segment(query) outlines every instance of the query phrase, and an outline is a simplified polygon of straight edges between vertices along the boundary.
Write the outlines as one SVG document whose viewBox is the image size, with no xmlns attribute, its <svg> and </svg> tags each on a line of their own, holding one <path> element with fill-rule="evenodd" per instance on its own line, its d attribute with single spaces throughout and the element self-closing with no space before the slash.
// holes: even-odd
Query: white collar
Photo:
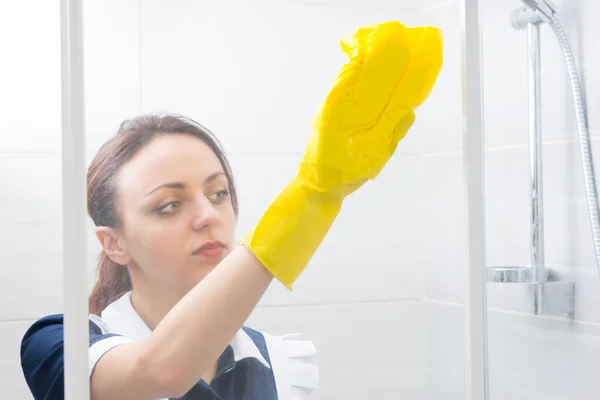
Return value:
<svg viewBox="0 0 600 400">
<path fill-rule="evenodd" d="M 133 307 L 131 301 L 131 292 L 127 292 L 120 298 L 108 306 L 101 314 L 101 320 L 107 325 L 110 332 L 122 335 L 134 340 L 144 340 L 150 337 L 151 331 L 147 326 Z M 264 359 L 255 343 L 245 331 L 240 329 L 236 334 L 229 344 L 232 348 L 236 362 L 246 358 L 256 358 L 268 368 L 270 368 L 266 360 Z"/>
</svg>

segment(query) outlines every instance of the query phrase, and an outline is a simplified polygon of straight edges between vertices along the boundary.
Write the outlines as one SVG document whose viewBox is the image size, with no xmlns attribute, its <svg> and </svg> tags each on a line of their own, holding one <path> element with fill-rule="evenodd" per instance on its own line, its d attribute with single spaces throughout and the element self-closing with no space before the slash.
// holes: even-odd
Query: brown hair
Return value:
<svg viewBox="0 0 600 400">
<path fill-rule="evenodd" d="M 187 134 L 198 138 L 208 145 L 219 159 L 229 183 L 232 205 L 237 218 L 238 203 L 231 169 L 220 143 L 210 131 L 198 123 L 188 118 L 176 115 L 156 115 L 152 114 L 137 117 L 123 122 L 115 135 L 102 146 L 90 164 L 87 176 L 87 200 L 88 212 L 95 225 L 116 228 L 121 228 L 121 219 L 118 211 L 116 195 L 117 191 L 116 178 L 121 168 L 139 151 L 159 135 L 172 134 Z M 98 315 L 110 304 L 132 288 L 132 283 L 127 268 L 114 262 L 102 251 L 98 260 L 97 270 L 98 278 L 89 298 L 90 313 Z"/>
</svg>

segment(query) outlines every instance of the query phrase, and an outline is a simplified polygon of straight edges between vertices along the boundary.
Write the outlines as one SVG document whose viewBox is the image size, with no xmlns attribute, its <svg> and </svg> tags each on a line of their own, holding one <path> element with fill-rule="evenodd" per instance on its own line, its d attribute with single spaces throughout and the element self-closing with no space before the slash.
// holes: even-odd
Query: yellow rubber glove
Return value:
<svg viewBox="0 0 600 400">
<path fill-rule="evenodd" d="M 395 151 L 398 143 L 406 134 L 415 120 L 414 110 L 427 98 L 436 80 L 442 65 L 442 35 L 439 29 L 432 27 L 408 28 L 399 22 L 392 21 L 359 28 L 354 34 L 341 40 L 341 45 L 349 60 L 342 68 L 313 123 L 313 129 L 297 174 L 270 205 L 257 224 L 241 241 L 275 277 L 291 290 L 293 283 L 304 269 L 321 243 L 341 209 L 344 198 L 360 187 L 369 179 L 375 178 Z"/>
</svg>

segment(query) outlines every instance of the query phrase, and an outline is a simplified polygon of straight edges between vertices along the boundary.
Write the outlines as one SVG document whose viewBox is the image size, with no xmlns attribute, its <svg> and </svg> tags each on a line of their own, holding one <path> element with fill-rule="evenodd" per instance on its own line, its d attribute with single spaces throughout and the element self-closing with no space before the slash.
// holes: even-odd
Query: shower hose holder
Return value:
<svg viewBox="0 0 600 400">
<path fill-rule="evenodd" d="M 549 0 L 522 0 L 525 6 L 513 11 L 510 16 L 511 25 L 518 30 L 527 29 L 528 54 L 529 92 L 530 181 L 531 185 L 530 195 L 531 217 L 531 266 L 510 266 L 488 267 L 486 279 L 493 285 L 488 285 L 488 304 L 493 308 L 496 298 L 502 299 L 504 305 L 507 300 L 514 303 L 514 307 L 520 311 L 532 313 L 536 315 L 562 315 L 573 316 L 575 287 L 573 282 L 562 279 L 557 272 L 546 267 L 544 257 L 543 191 L 542 185 L 541 116 L 540 25 L 550 21 L 557 9 Z M 511 285 L 494 285 L 499 283 Z"/>
</svg>

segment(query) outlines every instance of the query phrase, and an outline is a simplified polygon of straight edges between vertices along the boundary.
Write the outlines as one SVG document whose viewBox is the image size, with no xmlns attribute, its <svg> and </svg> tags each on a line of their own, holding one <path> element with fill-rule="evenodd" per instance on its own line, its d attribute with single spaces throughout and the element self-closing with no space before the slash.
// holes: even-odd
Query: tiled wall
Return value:
<svg viewBox="0 0 600 400">
<path fill-rule="evenodd" d="M 139 0 L 86 1 L 86 110 L 89 158 L 125 117 L 162 110 L 190 115 L 217 133 L 229 154 L 241 195 L 240 235 L 252 226 L 279 189 L 292 177 L 308 136 L 308 125 L 344 57 L 339 49 L 338 36 L 361 24 L 396 18 L 411 24 L 437 24 L 445 30 L 445 64 L 430 100 L 417 112 L 417 123 L 379 179 L 354 194 L 292 294 L 274 283 L 248 324 L 273 333 L 302 332 L 317 343 L 322 371 L 320 399 L 394 398 L 441 400 L 464 400 L 464 288 L 466 259 L 464 229 L 461 114 L 459 2 L 454 0 L 414 13 L 377 9 L 336 1 L 240 1 L 215 2 Z M 21 376 L 18 353 L 19 338 L 33 320 L 45 314 L 62 311 L 60 156 L 60 52 L 59 1 L 9 1 L 0 14 L 0 36 L 19 36 L 19 40 L 0 41 L 0 51 L 12 56 L 2 64 L 0 106 L 6 116 L 0 128 L 0 182 L 8 195 L 1 196 L 0 343 L 0 392 L 4 398 L 30 399 Z M 528 315 L 505 287 L 489 284 L 489 345 L 492 400 L 518 399 L 563 400 L 595 399 L 595 372 L 600 366 L 600 283 L 594 263 L 570 91 L 563 60 L 549 27 L 544 27 L 542 41 L 545 212 L 547 263 L 576 283 L 576 312 L 574 321 Z M 528 166 L 526 33 L 512 29 L 507 16 L 520 2 L 483 0 L 487 264 L 516 265 L 528 263 Z M 562 1 L 557 2 L 584 77 L 595 156 L 600 153 L 597 110 L 600 97 L 594 18 L 600 11 L 596 0 Z M 98 246 L 90 234 L 90 269 Z"/>
<path fill-rule="evenodd" d="M 598 398 L 596 373 L 600 367 L 600 281 L 594 260 L 571 92 L 561 51 L 549 26 L 542 27 L 542 52 L 543 144 L 546 257 L 547 265 L 576 283 L 576 307 L 574 320 L 550 317 L 537 317 L 523 312 L 525 297 L 514 300 L 514 289 L 500 284 L 488 284 L 488 337 L 491 400 L 537 399 L 542 400 L 589 400 Z M 442 84 L 446 89 L 438 93 L 437 104 L 429 104 L 439 117 L 429 121 L 432 127 L 422 134 L 421 222 L 422 266 L 426 272 L 425 286 L 427 318 L 427 365 L 428 399 L 464 399 L 464 305 L 466 260 L 464 226 L 460 107 L 459 2 L 453 1 L 431 11 L 445 29 L 447 56 Z M 529 261 L 529 186 L 527 60 L 526 32 L 513 30 L 509 21 L 509 13 L 522 4 L 517 1 L 482 0 L 483 41 L 485 149 L 486 252 L 488 265 L 527 265 Z M 596 18 L 600 13 L 600 3 L 594 0 L 564 1 L 557 1 L 563 26 L 570 38 L 585 85 L 596 172 L 600 164 L 599 116 L 600 83 Z"/>
<path fill-rule="evenodd" d="M 166 111 L 181 113 L 201 121 L 218 135 L 230 156 L 241 197 L 239 235 L 249 229 L 281 188 L 292 178 L 308 137 L 310 121 L 345 58 L 339 47 L 339 36 L 363 24 L 394 18 L 412 24 L 418 15 L 359 7 L 278 0 L 205 2 L 178 0 L 167 3 L 156 0 L 85 1 L 86 110 L 88 157 L 113 133 L 121 120 L 141 112 Z M 319 398 L 326 399 L 402 398 L 423 399 L 425 383 L 425 321 L 418 235 L 420 144 L 418 130 L 423 131 L 426 122 L 420 120 L 379 179 L 351 197 L 319 252 L 290 294 L 275 282 L 248 324 L 275 333 L 301 332 L 316 343 L 322 372 Z M 30 399 L 19 366 L 19 342 L 26 328 L 39 316 L 62 311 L 61 230 L 60 51 L 59 2 L 42 0 L 9 1 L 0 14 L 0 36 L 19 40 L 0 41 L 1 52 L 12 56 L 2 62 L 0 105 L 4 121 L 0 127 L 0 181 L 6 194 L 0 197 L 1 237 L 0 301 L 0 398 Z M 90 271 L 98 245 L 90 234 Z"/>
</svg>

